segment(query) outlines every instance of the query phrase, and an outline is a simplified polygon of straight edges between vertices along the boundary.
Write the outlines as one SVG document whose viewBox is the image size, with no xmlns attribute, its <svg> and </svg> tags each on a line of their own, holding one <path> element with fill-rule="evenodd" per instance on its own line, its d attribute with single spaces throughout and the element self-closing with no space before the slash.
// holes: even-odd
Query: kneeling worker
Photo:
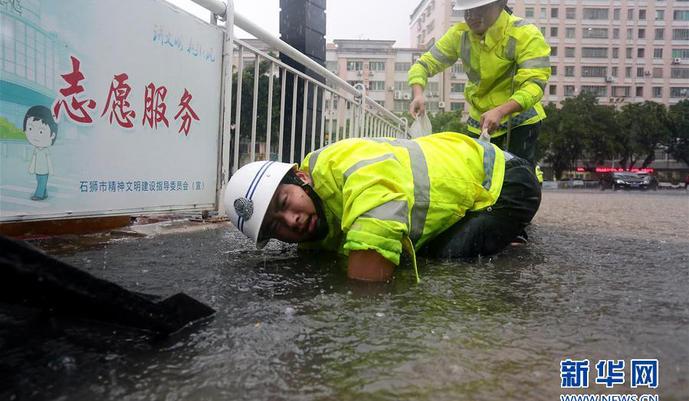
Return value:
<svg viewBox="0 0 689 401">
<path fill-rule="evenodd" d="M 403 251 L 409 252 L 416 274 L 416 251 L 438 258 L 455 258 L 494 254 L 508 245 L 532 219 L 540 205 L 540 188 L 530 163 L 501 150 L 497 146 L 455 133 L 441 133 L 413 140 L 373 138 L 346 139 L 308 154 L 300 166 L 272 161 L 253 162 L 240 168 L 230 179 L 224 198 L 226 211 L 231 222 L 261 249 L 270 238 L 292 243 L 299 242 L 305 247 L 338 251 L 348 256 L 348 278 L 368 281 L 386 281 L 390 279 Z"/>
</svg>

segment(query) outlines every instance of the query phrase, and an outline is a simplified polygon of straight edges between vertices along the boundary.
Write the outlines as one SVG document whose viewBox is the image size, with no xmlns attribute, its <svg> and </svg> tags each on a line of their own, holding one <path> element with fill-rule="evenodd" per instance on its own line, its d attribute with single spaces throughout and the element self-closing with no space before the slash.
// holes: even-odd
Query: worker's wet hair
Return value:
<svg viewBox="0 0 689 401">
<path fill-rule="evenodd" d="M 52 135 L 53 133 L 53 138 L 51 144 L 54 144 L 57 137 L 58 130 L 58 126 L 53 117 L 51 111 L 47 107 L 39 105 L 30 107 L 25 115 L 23 122 L 23 131 L 26 131 L 27 122 L 28 122 L 30 117 L 34 120 L 39 121 L 47 125 L 50 129 Z"/>
</svg>

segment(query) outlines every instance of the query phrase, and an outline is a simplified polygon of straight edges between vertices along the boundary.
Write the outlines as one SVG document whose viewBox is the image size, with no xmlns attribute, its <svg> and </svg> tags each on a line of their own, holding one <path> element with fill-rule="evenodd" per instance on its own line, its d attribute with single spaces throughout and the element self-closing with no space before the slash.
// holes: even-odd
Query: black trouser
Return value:
<svg viewBox="0 0 689 401">
<path fill-rule="evenodd" d="M 463 218 L 430 242 L 420 253 L 433 257 L 446 258 L 455 258 L 470 257 L 495 254 L 507 246 L 526 227 L 537 212 L 541 199 L 541 189 L 535 174 L 533 166 L 527 161 L 521 158 L 513 156 L 510 160 L 506 161 L 505 170 L 505 177 L 500 195 L 497 201 L 493 206 L 481 211 L 469 213 Z M 506 158 L 510 156 L 507 152 Z"/>
<path fill-rule="evenodd" d="M 491 138 L 491 142 L 497 145 L 500 149 L 506 150 L 514 155 L 527 160 L 535 166 L 536 162 L 536 157 L 535 153 L 536 149 L 537 141 L 540 131 L 541 123 L 539 120 L 537 123 L 519 126 L 511 130 L 509 144 L 509 148 L 505 149 L 508 135 L 507 133 L 495 138 Z M 471 137 L 478 138 L 478 134 L 470 133 Z"/>
</svg>

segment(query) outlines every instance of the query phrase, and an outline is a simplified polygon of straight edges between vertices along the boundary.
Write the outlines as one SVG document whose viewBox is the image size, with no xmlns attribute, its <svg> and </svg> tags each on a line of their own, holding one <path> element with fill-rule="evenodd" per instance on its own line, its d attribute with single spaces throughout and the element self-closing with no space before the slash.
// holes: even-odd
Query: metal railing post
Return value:
<svg viewBox="0 0 689 401">
<path fill-rule="evenodd" d="M 234 53 L 233 29 L 234 25 L 234 7 L 233 0 L 228 0 L 223 13 L 226 21 L 222 53 L 222 78 L 221 97 L 222 101 L 221 116 L 221 131 L 219 136 L 220 150 L 218 165 L 218 177 L 216 187 L 216 209 L 220 214 L 224 214 L 224 205 L 222 201 L 223 189 L 225 183 L 229 181 L 231 160 L 230 159 L 230 145 L 232 137 L 231 124 L 232 86 L 233 81 L 232 64 L 232 60 Z M 217 22 L 219 12 L 212 12 L 212 21 Z"/>
</svg>

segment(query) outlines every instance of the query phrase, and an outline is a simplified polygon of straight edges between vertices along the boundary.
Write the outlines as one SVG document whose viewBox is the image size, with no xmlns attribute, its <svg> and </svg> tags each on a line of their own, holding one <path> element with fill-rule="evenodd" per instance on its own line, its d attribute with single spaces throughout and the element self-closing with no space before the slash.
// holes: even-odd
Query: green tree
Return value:
<svg viewBox="0 0 689 401">
<path fill-rule="evenodd" d="M 655 160 L 655 152 L 659 145 L 667 143 L 670 136 L 670 123 L 667 110 L 664 105 L 649 100 L 642 103 L 632 103 L 624 105 L 618 115 L 618 120 L 621 130 L 617 137 L 621 157 L 620 164 L 626 168 L 633 168 L 637 162 L 641 161 L 640 168 L 645 168 Z"/>
<path fill-rule="evenodd" d="M 561 103 L 562 107 L 558 110 L 552 103 L 547 106 L 546 111 L 548 117 L 543 123 L 541 145 L 545 160 L 551 163 L 556 177 L 561 178 L 563 171 L 574 168 L 577 160 L 582 159 L 585 153 L 587 142 L 591 143 L 591 135 L 601 135 L 607 132 L 595 118 L 599 107 L 596 96 L 588 93 L 582 93 L 576 97 L 566 99 Z"/>
<path fill-rule="evenodd" d="M 689 100 L 685 99 L 669 107 L 670 137 L 668 141 L 668 151 L 672 157 L 689 165 Z"/>
</svg>

